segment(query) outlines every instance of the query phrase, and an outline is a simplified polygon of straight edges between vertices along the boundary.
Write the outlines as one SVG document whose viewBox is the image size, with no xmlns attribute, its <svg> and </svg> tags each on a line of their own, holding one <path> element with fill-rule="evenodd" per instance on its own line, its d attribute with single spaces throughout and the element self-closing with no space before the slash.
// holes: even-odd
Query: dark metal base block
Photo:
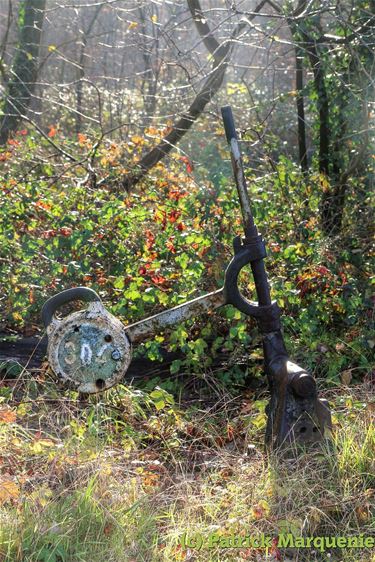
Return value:
<svg viewBox="0 0 375 562">
<path fill-rule="evenodd" d="M 330 410 L 327 400 L 319 399 L 315 379 L 300 367 L 289 360 L 280 331 L 265 334 L 263 342 L 266 372 L 268 376 L 271 398 L 266 410 L 268 417 L 265 440 L 267 447 L 273 449 L 298 444 L 307 445 L 323 441 L 332 427 Z"/>
</svg>

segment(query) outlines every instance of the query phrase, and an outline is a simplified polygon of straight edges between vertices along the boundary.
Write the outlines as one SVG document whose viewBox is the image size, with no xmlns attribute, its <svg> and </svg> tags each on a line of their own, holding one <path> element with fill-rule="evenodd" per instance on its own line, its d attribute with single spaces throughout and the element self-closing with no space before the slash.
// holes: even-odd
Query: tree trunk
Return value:
<svg viewBox="0 0 375 562">
<path fill-rule="evenodd" d="M 209 51 L 213 59 L 213 65 L 212 70 L 202 87 L 187 111 L 182 116 L 167 136 L 153 149 L 141 159 L 138 165 L 138 171 L 130 173 L 123 178 L 122 186 L 127 190 L 135 186 L 148 172 L 152 168 L 170 152 L 183 137 L 202 113 L 207 105 L 221 87 L 230 58 L 234 40 L 246 25 L 245 23 L 240 23 L 229 38 L 220 44 L 213 35 L 208 25 L 203 11 L 198 0 L 187 0 L 190 11 L 197 29 L 206 47 Z M 268 0 L 262 0 L 255 9 L 250 19 L 254 19 Z"/>
<path fill-rule="evenodd" d="M 304 44 L 310 63 L 314 78 L 315 89 L 318 99 L 317 103 L 319 116 L 319 154 L 318 167 L 321 175 L 328 179 L 326 183 L 323 179 L 322 186 L 323 190 L 321 202 L 321 223 L 324 234 L 331 235 L 340 228 L 341 221 L 336 221 L 337 218 L 334 199 L 334 191 L 329 187 L 330 173 L 330 152 L 331 140 L 329 100 L 325 80 L 323 63 L 315 41 L 310 39 L 305 32 L 303 34 Z"/>
<path fill-rule="evenodd" d="M 19 18 L 19 23 L 20 33 L 19 44 L 14 59 L 5 94 L 3 109 L 4 116 L 1 123 L 0 130 L 0 144 L 5 144 L 11 133 L 15 131 L 22 118 L 27 112 L 31 99 L 34 94 L 38 71 L 38 66 L 40 46 L 46 0 L 26 0 L 20 5 Z"/>
<path fill-rule="evenodd" d="M 83 82 L 85 75 L 85 70 L 87 59 L 86 49 L 88 37 L 92 30 L 98 16 L 104 4 L 99 4 L 87 28 L 82 33 L 81 47 L 80 51 L 79 64 L 79 73 L 78 80 L 76 86 L 76 110 L 75 129 L 77 134 L 81 131 L 82 127 L 83 108 Z"/>
<path fill-rule="evenodd" d="M 299 159 L 302 172 L 306 174 L 309 170 L 307 157 L 306 134 L 305 114 L 304 107 L 304 97 L 302 92 L 303 88 L 303 52 L 297 45 L 295 49 L 296 61 L 296 87 L 297 95 L 296 100 L 297 112 Z"/>
<path fill-rule="evenodd" d="M 323 65 L 317 50 L 315 42 L 307 39 L 307 43 L 306 48 L 310 63 L 313 72 L 315 88 L 318 98 L 319 126 L 319 172 L 329 177 L 330 143 L 329 110 L 329 101 L 325 82 Z"/>
<path fill-rule="evenodd" d="M 141 88 L 141 93 L 143 98 L 145 115 L 143 120 L 145 125 L 151 123 L 156 111 L 158 83 L 161 63 L 158 62 L 159 38 L 158 31 L 154 32 L 154 24 L 152 24 L 152 31 L 148 31 L 145 13 L 145 7 L 141 6 L 139 9 L 139 16 L 141 24 L 141 36 L 143 41 L 142 50 L 142 55 L 144 63 L 144 70 Z M 152 51 L 147 43 L 147 39 L 151 33 L 153 34 L 155 53 L 155 63 L 153 63 L 153 58 Z"/>
</svg>

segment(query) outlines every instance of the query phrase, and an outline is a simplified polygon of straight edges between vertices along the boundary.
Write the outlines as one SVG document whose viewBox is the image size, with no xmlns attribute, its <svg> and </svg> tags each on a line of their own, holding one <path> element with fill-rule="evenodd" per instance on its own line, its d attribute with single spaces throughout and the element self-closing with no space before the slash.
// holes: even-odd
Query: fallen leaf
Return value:
<svg viewBox="0 0 375 562">
<path fill-rule="evenodd" d="M 11 423 L 16 421 L 16 417 L 17 417 L 16 411 L 13 410 L 9 408 L 3 408 L 1 409 L 0 410 L 0 422 L 5 423 Z"/>
<path fill-rule="evenodd" d="M 0 504 L 3 504 L 8 501 L 16 499 L 19 497 L 20 493 L 19 487 L 17 485 L 14 481 L 9 479 L 10 480 L 6 480 L 0 481 Z"/>
<path fill-rule="evenodd" d="M 340 377 L 342 384 L 346 386 L 350 386 L 349 385 L 352 380 L 352 377 L 351 370 L 345 370 L 341 373 Z"/>
</svg>

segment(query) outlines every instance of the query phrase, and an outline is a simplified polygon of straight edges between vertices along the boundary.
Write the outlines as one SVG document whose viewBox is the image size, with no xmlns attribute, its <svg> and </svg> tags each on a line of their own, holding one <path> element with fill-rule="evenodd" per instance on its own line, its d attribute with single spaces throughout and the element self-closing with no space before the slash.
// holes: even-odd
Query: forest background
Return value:
<svg viewBox="0 0 375 562">
<path fill-rule="evenodd" d="M 333 403 L 337 452 L 327 484 L 323 470 L 316 489 L 305 473 L 306 465 L 295 467 L 295 481 L 289 474 L 283 502 L 279 477 L 281 468 L 269 471 L 262 444 L 267 396 L 256 324 L 232 307 L 182 324 L 137 347 L 136 357 L 153 363 L 134 383 L 82 402 L 72 390 L 61 394 L 45 362 L 34 373 L 2 354 L 0 400 L 1 475 L 0 494 L 1 513 L 0 554 L 4 560 L 100 560 L 104 551 L 111 560 L 199 559 L 200 554 L 178 546 L 176 539 L 185 529 L 215 525 L 232 530 L 241 522 L 276 534 L 284 526 L 298 532 L 332 532 L 340 520 L 341 532 L 373 532 L 374 445 L 373 416 L 374 371 L 373 282 L 374 1 L 355 1 L 191 0 L 109 1 L 0 0 L 0 329 L 2 349 L 23 337 L 37 343 L 43 334 L 39 311 L 47 298 L 65 288 L 84 284 L 97 291 L 110 311 L 128 324 L 220 287 L 232 252 L 232 238 L 241 232 L 240 215 L 220 113 L 221 105 L 231 104 L 238 124 L 254 217 L 268 245 L 267 267 L 273 296 L 282 308 L 284 335 L 292 356 L 314 375 Z M 247 469 L 260 484 L 253 498 L 235 495 Z M 338 553 L 338 560 L 370 561 L 370 551 Z M 256 559 L 256 548 L 226 555 L 228 560 Z M 185 488 L 186 508 L 180 507 L 173 488 L 178 480 Z M 255 296 L 250 272 L 240 275 L 245 294 Z M 228 505 L 221 504 L 219 483 L 222 478 L 228 488 Z M 298 489 L 302 469 L 311 502 L 306 506 L 306 488 Z M 248 442 L 255 444 L 254 463 L 248 464 Z M 106 497 L 105 472 L 115 488 Z M 270 556 L 289 559 L 275 547 Z M 237 471 L 232 457 L 248 467 Z"/>
</svg>

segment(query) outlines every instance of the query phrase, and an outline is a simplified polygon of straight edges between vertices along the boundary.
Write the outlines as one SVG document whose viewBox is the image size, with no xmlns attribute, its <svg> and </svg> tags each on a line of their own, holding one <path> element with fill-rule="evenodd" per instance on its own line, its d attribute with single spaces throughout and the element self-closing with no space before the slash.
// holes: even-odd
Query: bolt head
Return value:
<svg viewBox="0 0 375 562">
<path fill-rule="evenodd" d="M 111 356 L 113 360 L 117 361 L 121 359 L 121 354 L 119 350 L 117 349 L 116 349 L 112 352 Z"/>
<path fill-rule="evenodd" d="M 306 373 L 302 373 L 295 376 L 292 382 L 292 387 L 295 393 L 299 396 L 303 398 L 311 397 L 315 394 L 316 390 L 316 382 L 314 378 L 310 375 Z"/>
</svg>

